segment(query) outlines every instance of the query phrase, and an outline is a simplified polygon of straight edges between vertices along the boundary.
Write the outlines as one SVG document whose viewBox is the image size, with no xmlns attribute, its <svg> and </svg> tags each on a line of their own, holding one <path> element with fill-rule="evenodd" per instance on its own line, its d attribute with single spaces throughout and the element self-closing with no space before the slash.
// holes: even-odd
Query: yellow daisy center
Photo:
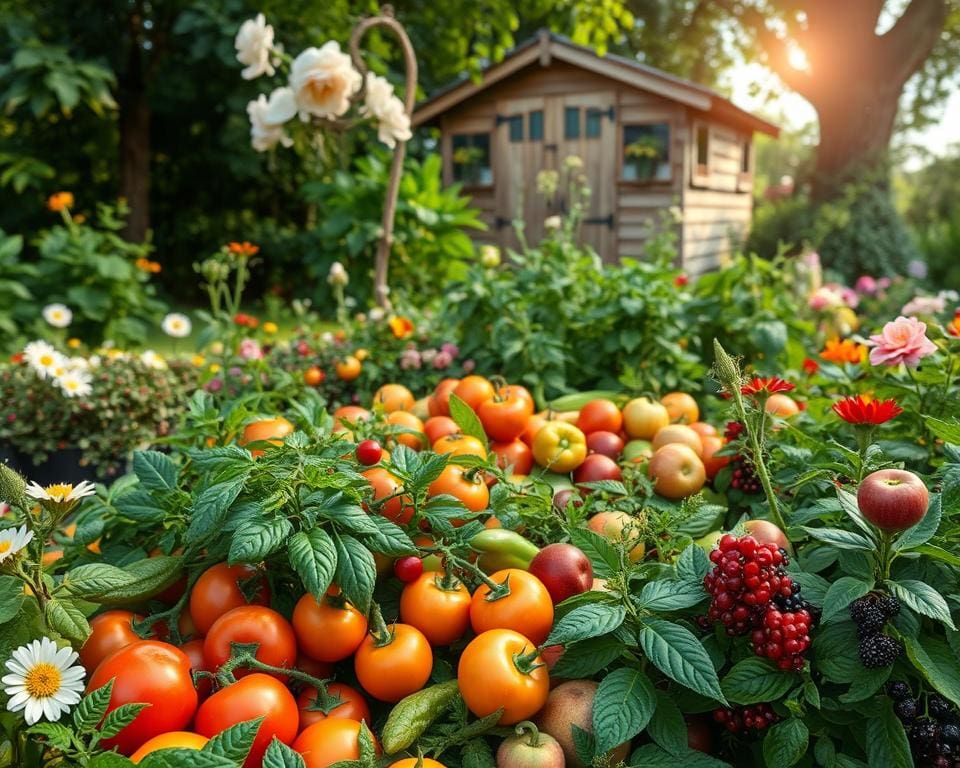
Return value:
<svg viewBox="0 0 960 768">
<path fill-rule="evenodd" d="M 54 501 L 60 501 L 70 494 L 73 489 L 72 484 L 56 484 L 47 487 L 46 491 Z"/>
<path fill-rule="evenodd" d="M 5 541 L 0 541 L 0 554 L 4 554 L 10 550 L 12 546 L 12 541 L 8 540 L 3 540 Z"/>
<path fill-rule="evenodd" d="M 27 692 L 34 698 L 45 698 L 54 695 L 60 688 L 62 679 L 60 671 L 56 666 L 47 662 L 41 662 L 33 667 L 27 672 L 24 684 Z"/>
<path fill-rule="evenodd" d="M 44 354 L 39 358 L 39 362 L 41 366 L 51 366 L 54 362 L 54 357 L 48 354 Z"/>
</svg>

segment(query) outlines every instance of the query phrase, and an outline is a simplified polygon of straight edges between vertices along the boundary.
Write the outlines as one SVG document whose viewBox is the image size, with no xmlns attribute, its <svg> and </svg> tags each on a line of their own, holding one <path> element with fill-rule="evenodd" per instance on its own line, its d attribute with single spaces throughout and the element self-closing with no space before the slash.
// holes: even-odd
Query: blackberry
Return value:
<svg viewBox="0 0 960 768">
<path fill-rule="evenodd" d="M 860 660 L 864 667 L 870 669 L 881 668 L 892 664 L 903 651 L 903 646 L 895 639 L 885 635 L 877 635 L 863 639 L 859 644 L 858 651 Z"/>
<path fill-rule="evenodd" d="M 923 759 L 935 757 L 938 753 L 937 747 L 940 735 L 940 730 L 934 721 L 928 718 L 923 718 L 916 721 L 909 731 L 909 736 L 915 755 Z"/>
<path fill-rule="evenodd" d="M 851 618 L 857 625 L 861 633 L 861 639 L 877 634 L 882 630 L 886 622 L 887 616 L 881 607 L 879 600 L 871 596 L 866 596 L 851 603 L 849 610 Z"/>
<path fill-rule="evenodd" d="M 917 718 L 919 711 L 919 704 L 917 700 L 909 697 L 897 701 L 894 705 L 894 710 L 897 716 L 904 724 L 908 724 Z"/>
<path fill-rule="evenodd" d="M 888 620 L 889 619 L 899 614 L 901 609 L 901 604 L 899 600 L 893 596 L 883 595 L 877 601 L 878 606 Z"/>
<path fill-rule="evenodd" d="M 731 477 L 730 486 L 735 489 L 747 494 L 756 494 L 761 492 L 762 488 L 759 478 L 756 474 L 753 465 L 749 460 L 742 456 L 739 456 L 730 463 L 731 471 Z"/>
<path fill-rule="evenodd" d="M 942 725 L 940 736 L 941 740 L 944 744 L 956 747 L 960 746 L 960 726 L 952 724 Z"/>
<path fill-rule="evenodd" d="M 941 722 L 948 722 L 952 720 L 955 714 L 952 705 L 946 698 L 939 694 L 935 693 L 929 695 L 927 702 L 929 715 Z"/>
<path fill-rule="evenodd" d="M 912 692 L 908 684 L 903 681 L 897 680 L 887 682 L 885 688 L 886 694 L 896 702 L 909 697 Z"/>
</svg>

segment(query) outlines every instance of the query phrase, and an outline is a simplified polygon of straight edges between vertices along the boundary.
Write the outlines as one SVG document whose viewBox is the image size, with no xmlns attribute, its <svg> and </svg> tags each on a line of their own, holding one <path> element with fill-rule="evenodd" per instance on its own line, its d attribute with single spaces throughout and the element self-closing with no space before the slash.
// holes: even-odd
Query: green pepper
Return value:
<svg viewBox="0 0 960 768">
<path fill-rule="evenodd" d="M 482 530 L 470 540 L 471 547 L 480 554 L 476 563 L 485 572 L 489 574 L 508 568 L 528 569 L 531 561 L 539 552 L 539 548 L 517 532 L 507 529 L 493 529 Z"/>
<path fill-rule="evenodd" d="M 389 755 L 405 750 L 412 746 L 423 733 L 444 711 L 459 693 L 457 680 L 453 679 L 424 689 L 401 699 L 390 712 L 381 734 L 381 742 L 384 752 Z"/>
</svg>

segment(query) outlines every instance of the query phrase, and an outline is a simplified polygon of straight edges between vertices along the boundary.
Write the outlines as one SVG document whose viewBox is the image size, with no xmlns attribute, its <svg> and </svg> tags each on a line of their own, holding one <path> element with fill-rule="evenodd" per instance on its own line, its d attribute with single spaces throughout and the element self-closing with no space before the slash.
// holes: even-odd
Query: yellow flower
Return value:
<svg viewBox="0 0 960 768">
<path fill-rule="evenodd" d="M 81 345 L 80 339 L 76 338 L 71 338 L 67 340 L 67 346 L 72 349 L 78 349 Z"/>
<path fill-rule="evenodd" d="M 54 212 L 60 212 L 73 207 L 75 201 L 72 192 L 61 191 L 50 196 L 47 201 L 47 205 L 48 209 Z"/>
<path fill-rule="evenodd" d="M 858 344 L 850 339 L 841 340 L 836 338 L 827 341 L 824 350 L 819 354 L 823 359 L 836 364 L 842 364 L 846 363 L 857 364 L 861 364 L 866 358 L 867 352 L 867 348 L 863 345 Z"/>
<path fill-rule="evenodd" d="M 369 351 L 364 348 L 360 348 L 355 351 L 354 355 L 358 360 L 362 362 L 369 358 Z"/>
<path fill-rule="evenodd" d="M 271 321 L 267 321 L 263 323 L 263 331 L 268 334 L 273 334 L 277 333 L 279 329 L 277 324 Z"/>
<path fill-rule="evenodd" d="M 105 351 L 108 358 L 115 359 L 121 357 L 124 353 L 118 349 L 112 348 Z"/>
<path fill-rule="evenodd" d="M 220 364 L 214 363 L 210 365 L 208 370 L 212 373 L 216 374 L 217 373 L 221 370 L 221 368 Z"/>
<path fill-rule="evenodd" d="M 397 316 L 390 319 L 388 325 L 395 338 L 402 339 L 411 335 L 414 330 L 414 325 L 410 319 L 402 316 Z"/>
<path fill-rule="evenodd" d="M 196 367 L 202 367 L 205 363 L 205 357 L 200 354 L 195 354 L 191 360 L 192 364 Z"/>
</svg>

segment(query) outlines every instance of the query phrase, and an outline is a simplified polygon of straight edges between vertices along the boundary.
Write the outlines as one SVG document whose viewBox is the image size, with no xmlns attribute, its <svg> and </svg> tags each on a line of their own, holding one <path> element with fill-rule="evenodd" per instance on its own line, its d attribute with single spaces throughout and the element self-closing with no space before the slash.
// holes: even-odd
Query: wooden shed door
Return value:
<svg viewBox="0 0 960 768">
<path fill-rule="evenodd" d="M 524 219 L 527 243 L 536 244 L 544 235 L 543 222 L 549 216 L 566 213 L 571 205 L 566 181 L 565 162 L 571 155 L 580 158 L 584 165 L 573 174 L 584 174 L 591 192 L 587 213 L 580 234 L 582 240 L 593 247 L 606 259 L 612 258 L 616 240 L 614 231 L 616 142 L 614 105 L 615 97 L 611 91 L 560 96 L 532 97 L 498 102 L 494 177 L 497 201 L 497 224 L 501 231 L 501 244 L 515 249 L 518 244 L 511 222 L 520 215 Z M 551 201 L 537 191 L 537 177 L 541 170 L 559 171 L 561 182 L 557 193 Z"/>
</svg>

